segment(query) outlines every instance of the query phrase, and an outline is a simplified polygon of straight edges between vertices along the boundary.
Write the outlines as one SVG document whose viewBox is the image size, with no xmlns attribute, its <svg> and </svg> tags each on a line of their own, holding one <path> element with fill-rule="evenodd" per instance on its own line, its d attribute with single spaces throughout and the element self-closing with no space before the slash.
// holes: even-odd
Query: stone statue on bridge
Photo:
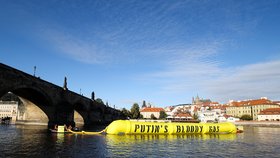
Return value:
<svg viewBox="0 0 280 158">
<path fill-rule="evenodd" d="M 64 83 L 63 88 L 64 90 L 68 90 L 67 85 L 67 77 L 64 78 Z"/>
</svg>

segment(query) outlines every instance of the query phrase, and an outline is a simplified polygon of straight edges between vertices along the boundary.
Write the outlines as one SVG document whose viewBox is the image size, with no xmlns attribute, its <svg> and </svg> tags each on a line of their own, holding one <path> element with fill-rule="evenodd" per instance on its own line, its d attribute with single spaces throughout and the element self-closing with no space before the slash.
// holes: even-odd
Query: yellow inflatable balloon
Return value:
<svg viewBox="0 0 280 158">
<path fill-rule="evenodd" d="M 143 122 L 139 121 L 121 120 L 116 120 L 118 121 L 114 121 L 104 130 L 108 134 L 208 134 L 206 133 L 213 134 L 220 134 L 233 133 L 237 133 L 237 129 L 235 125 L 234 124 L 229 122 L 221 123 L 186 123 L 164 122 Z"/>
</svg>

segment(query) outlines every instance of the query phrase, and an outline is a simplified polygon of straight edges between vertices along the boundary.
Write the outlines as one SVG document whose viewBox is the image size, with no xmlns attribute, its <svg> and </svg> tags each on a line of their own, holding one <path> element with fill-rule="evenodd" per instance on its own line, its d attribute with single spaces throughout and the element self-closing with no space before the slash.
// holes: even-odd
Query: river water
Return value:
<svg viewBox="0 0 280 158">
<path fill-rule="evenodd" d="M 0 157 L 6 158 L 21 157 L 44 158 L 42 157 L 61 158 L 67 158 L 102 157 L 156 157 L 167 158 L 172 157 L 176 158 L 181 157 L 262 157 L 280 157 L 280 128 L 266 127 L 244 127 L 244 133 L 238 134 L 212 135 L 119 135 L 86 135 L 64 134 L 56 134 L 47 132 L 46 127 L 44 126 L 4 125 L 0 125 Z"/>
</svg>

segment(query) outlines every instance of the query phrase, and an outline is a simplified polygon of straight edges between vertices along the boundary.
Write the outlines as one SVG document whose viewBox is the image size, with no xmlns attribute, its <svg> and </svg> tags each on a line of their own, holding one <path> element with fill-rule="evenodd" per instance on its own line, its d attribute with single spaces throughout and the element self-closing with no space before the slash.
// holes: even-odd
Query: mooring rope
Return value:
<svg viewBox="0 0 280 158">
<path fill-rule="evenodd" d="M 80 134 L 93 135 L 101 134 L 105 133 L 106 129 L 101 130 L 103 131 L 95 132 L 81 131 L 73 131 L 69 129 L 68 131 L 74 134 Z"/>
</svg>

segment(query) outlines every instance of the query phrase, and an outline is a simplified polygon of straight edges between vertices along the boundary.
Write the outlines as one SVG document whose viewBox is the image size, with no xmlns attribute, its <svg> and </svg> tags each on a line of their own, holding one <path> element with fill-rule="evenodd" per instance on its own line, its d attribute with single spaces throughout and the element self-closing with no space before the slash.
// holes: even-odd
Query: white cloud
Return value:
<svg viewBox="0 0 280 158">
<path fill-rule="evenodd" d="M 222 70 L 219 68 L 220 62 L 213 59 L 217 54 L 219 48 L 220 42 L 208 42 L 210 43 L 204 42 L 206 43 L 190 46 L 189 48 L 173 49 L 169 49 L 171 48 L 153 50 L 152 52 L 156 53 L 162 58 L 158 58 L 160 59 L 164 58 L 165 62 L 162 70 L 148 74 L 144 76 L 145 80 L 153 83 L 156 82 L 161 85 L 161 89 L 167 92 L 180 92 L 192 89 L 195 89 L 200 81 L 208 80 L 220 74 Z M 161 57 L 165 55 L 166 57 Z"/>
<path fill-rule="evenodd" d="M 111 60 L 113 54 L 106 52 L 105 54 L 104 52 L 97 43 L 90 39 L 82 39 L 75 37 L 69 33 L 58 32 L 58 31 L 53 30 L 49 30 L 44 32 L 48 35 L 47 36 L 48 40 L 50 41 L 54 48 L 55 48 L 59 51 L 58 52 L 62 53 L 75 60 L 86 63 L 93 64 L 106 63 L 110 60 Z"/>
<path fill-rule="evenodd" d="M 207 89 L 204 89 L 217 98 L 218 100 L 227 101 L 230 99 L 252 99 L 259 98 L 264 96 L 268 97 L 272 99 L 279 99 L 280 91 L 280 86 L 279 82 L 280 78 L 280 60 L 275 60 L 273 61 L 269 61 L 256 64 L 246 65 L 242 67 L 234 68 L 228 70 L 224 70 L 225 73 L 221 76 L 214 80 L 209 81 L 205 84 Z"/>
<path fill-rule="evenodd" d="M 280 80 L 280 60 L 266 61 L 255 64 L 241 65 L 237 67 L 223 67 L 223 63 L 214 58 L 219 54 L 220 50 L 224 43 L 215 41 L 192 46 L 187 49 L 178 49 L 154 50 L 159 55 L 165 55 L 169 54 L 168 58 L 165 62 L 165 66 L 161 70 L 146 75 L 143 80 L 150 83 L 152 85 L 157 85 L 159 93 L 170 94 L 181 94 L 185 92 L 186 96 L 201 93 L 206 95 L 212 99 L 221 102 L 226 102 L 230 99 L 250 99 L 259 98 L 265 96 L 274 99 L 279 99 L 280 91 L 280 84 L 278 83 Z"/>
</svg>

